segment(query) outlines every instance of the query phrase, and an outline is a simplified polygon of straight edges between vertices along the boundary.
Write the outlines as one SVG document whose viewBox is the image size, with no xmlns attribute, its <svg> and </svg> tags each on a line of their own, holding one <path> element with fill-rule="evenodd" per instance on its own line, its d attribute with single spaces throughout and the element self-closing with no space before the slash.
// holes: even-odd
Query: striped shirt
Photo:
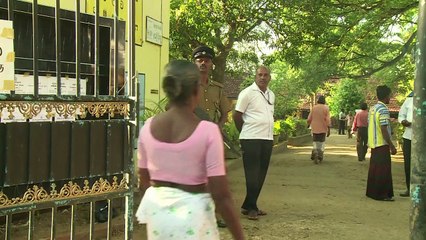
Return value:
<svg viewBox="0 0 426 240">
<path fill-rule="evenodd" d="M 390 116 L 389 110 L 385 104 L 379 101 L 375 106 L 370 109 L 368 119 L 368 146 L 371 148 L 375 148 L 389 144 L 384 140 L 381 128 L 381 126 L 386 126 L 390 137 L 391 133 Z"/>
</svg>

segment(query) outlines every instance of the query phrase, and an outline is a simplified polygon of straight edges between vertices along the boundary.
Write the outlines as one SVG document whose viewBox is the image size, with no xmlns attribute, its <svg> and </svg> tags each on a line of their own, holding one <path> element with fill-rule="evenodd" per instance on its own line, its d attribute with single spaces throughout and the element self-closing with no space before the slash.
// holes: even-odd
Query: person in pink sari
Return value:
<svg viewBox="0 0 426 240">
<path fill-rule="evenodd" d="M 200 99 L 201 87 L 199 70 L 195 64 L 182 60 L 177 60 L 169 63 L 166 67 L 166 74 L 163 80 L 163 89 L 169 100 L 169 107 L 167 111 L 148 119 L 140 131 L 138 147 L 138 160 L 140 184 L 140 189 L 143 196 L 136 214 L 139 223 L 146 223 L 148 239 L 220 239 L 216 223 L 215 212 L 216 207 L 226 223 L 234 239 L 245 239 L 228 185 L 225 169 L 223 142 L 221 133 L 217 124 L 200 119 L 193 113 Z"/>
</svg>

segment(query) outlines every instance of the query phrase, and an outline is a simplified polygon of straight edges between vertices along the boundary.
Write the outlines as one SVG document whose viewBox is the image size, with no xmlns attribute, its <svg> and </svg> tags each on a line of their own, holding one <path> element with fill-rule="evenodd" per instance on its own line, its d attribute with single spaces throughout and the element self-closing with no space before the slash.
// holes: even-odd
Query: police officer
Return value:
<svg viewBox="0 0 426 240">
<path fill-rule="evenodd" d="M 220 83 L 212 80 L 208 77 L 213 66 L 212 60 L 215 56 L 214 50 L 209 47 L 205 46 L 199 46 L 193 50 L 192 56 L 196 65 L 197 65 L 200 71 L 201 78 L 202 94 L 198 108 L 195 110 L 195 114 L 202 119 L 212 121 L 218 124 L 219 128 L 222 129 L 227 120 L 227 116 L 229 111 L 231 111 L 231 107 L 226 96 L 224 95 L 223 90 L 223 85 Z M 217 226 L 222 228 L 227 226 L 226 225 L 223 220 L 217 216 Z"/>
<path fill-rule="evenodd" d="M 218 124 L 221 130 L 227 119 L 228 112 L 232 109 L 231 108 L 230 104 L 223 92 L 223 84 L 212 80 L 208 77 L 213 66 L 212 60 L 215 56 L 214 50 L 209 47 L 205 46 L 199 46 L 193 50 L 192 56 L 201 73 L 202 94 L 201 99 L 199 104 L 199 108 L 203 111 L 206 116 L 205 117 L 201 116 L 202 112 L 198 115 L 204 119 L 208 119 Z"/>
</svg>

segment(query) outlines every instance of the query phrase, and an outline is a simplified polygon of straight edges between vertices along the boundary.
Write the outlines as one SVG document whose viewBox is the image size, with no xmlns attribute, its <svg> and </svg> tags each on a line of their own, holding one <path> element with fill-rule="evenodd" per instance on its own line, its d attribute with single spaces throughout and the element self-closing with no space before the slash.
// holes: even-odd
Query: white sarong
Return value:
<svg viewBox="0 0 426 240">
<path fill-rule="evenodd" d="M 219 240 L 219 235 L 216 223 L 215 212 L 215 205 L 209 193 L 189 193 L 176 188 L 166 187 L 149 187 L 146 191 L 143 197 L 136 213 L 136 217 L 139 223 L 147 223 L 147 234 L 149 240 L 160 239 L 192 239 L 197 240 L 201 239 L 210 240 Z"/>
</svg>

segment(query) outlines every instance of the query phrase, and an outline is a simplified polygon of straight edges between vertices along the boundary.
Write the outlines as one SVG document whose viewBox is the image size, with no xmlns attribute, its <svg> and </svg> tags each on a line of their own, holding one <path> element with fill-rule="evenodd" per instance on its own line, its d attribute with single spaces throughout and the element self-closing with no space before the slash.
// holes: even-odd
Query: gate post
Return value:
<svg viewBox="0 0 426 240">
<path fill-rule="evenodd" d="M 129 95 L 133 97 L 136 97 L 135 85 L 136 79 L 134 78 L 135 74 L 135 31 L 134 33 L 135 25 L 135 0 L 130 0 L 128 3 L 128 19 L 127 26 L 129 35 L 127 45 L 128 53 L 128 57 L 127 61 L 128 69 L 127 80 L 130 84 Z M 125 236 L 126 240 L 133 240 L 133 222 L 134 200 L 133 196 L 134 192 L 134 180 L 137 176 L 134 171 L 135 167 L 134 164 L 134 160 L 130 161 L 131 165 L 132 166 L 128 166 L 129 170 L 128 186 L 129 186 L 130 195 L 126 197 L 126 204 L 125 208 L 126 212 L 125 219 L 125 229 L 126 227 Z M 130 124 L 130 140 L 129 144 L 130 148 L 130 158 L 133 159 L 133 145 L 134 141 L 133 140 L 135 128 L 135 124 Z M 137 122 L 136 115 L 136 105 L 134 101 L 130 106 L 130 119 Z"/>
<path fill-rule="evenodd" d="M 415 86 L 414 103 L 413 126 L 412 153 L 411 196 L 412 201 L 410 217 L 410 240 L 421 240 L 425 239 L 426 233 L 426 144 L 426 132 L 424 128 L 426 127 L 426 0 L 419 0 L 418 31 L 416 53 L 416 73 Z"/>
</svg>

